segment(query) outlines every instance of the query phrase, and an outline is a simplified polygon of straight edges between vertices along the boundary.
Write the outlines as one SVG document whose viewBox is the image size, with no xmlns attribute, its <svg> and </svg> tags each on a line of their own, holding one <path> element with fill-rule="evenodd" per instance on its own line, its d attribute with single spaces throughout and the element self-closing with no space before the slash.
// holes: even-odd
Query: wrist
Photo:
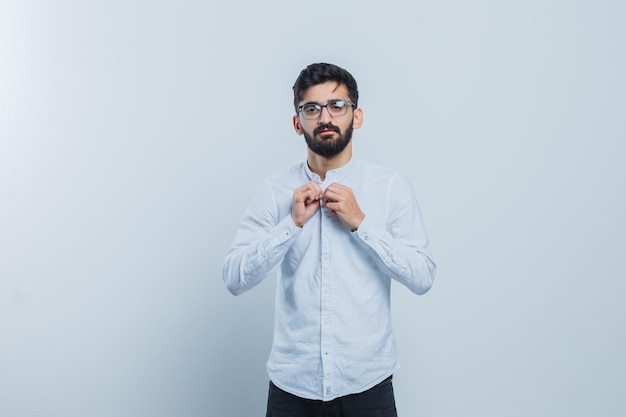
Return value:
<svg viewBox="0 0 626 417">
<path fill-rule="evenodd" d="M 351 231 L 352 232 L 356 232 L 362 223 L 365 216 L 363 213 L 358 220 L 351 225 L 349 226 Z"/>
<path fill-rule="evenodd" d="M 296 227 L 301 228 L 303 228 L 304 222 L 299 222 L 294 219 L 292 215 L 291 217 L 292 221 Z"/>
</svg>

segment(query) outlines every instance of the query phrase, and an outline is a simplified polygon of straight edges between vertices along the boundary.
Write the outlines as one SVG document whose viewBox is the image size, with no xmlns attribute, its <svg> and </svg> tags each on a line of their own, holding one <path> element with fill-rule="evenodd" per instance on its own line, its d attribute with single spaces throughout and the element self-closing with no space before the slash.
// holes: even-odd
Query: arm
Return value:
<svg viewBox="0 0 626 417">
<path fill-rule="evenodd" d="M 389 232 L 374 223 L 371 219 L 366 217 L 358 230 L 353 233 L 354 238 L 369 251 L 381 270 L 417 294 L 424 294 L 432 287 L 436 273 L 436 266 L 427 249 L 416 245 L 403 239 L 394 238 Z"/>
<path fill-rule="evenodd" d="M 377 219 L 363 213 L 351 189 L 343 185 L 334 183 L 329 185 L 323 196 L 327 209 L 339 217 L 342 223 L 351 230 L 358 243 L 366 248 L 383 273 L 403 284 L 416 294 L 424 294 L 431 288 L 436 274 L 436 267 L 430 255 L 428 240 L 415 195 L 409 183 L 403 177 L 396 175 L 391 181 L 386 194 L 378 197 L 387 201 L 388 219 Z"/>
<path fill-rule="evenodd" d="M 226 256 L 223 267 L 223 279 L 228 290 L 235 295 L 239 295 L 262 282 L 282 261 L 286 253 L 301 232 L 303 224 L 319 209 L 319 199 L 317 191 L 308 184 L 303 185 L 294 191 L 292 214 L 280 219 L 277 203 L 271 188 L 267 182 L 261 186 L 244 214 L 242 221 L 233 243 Z"/>
<path fill-rule="evenodd" d="M 381 219 L 366 215 L 356 231 L 351 234 L 361 246 L 366 248 L 380 269 L 384 273 L 404 285 L 416 294 L 424 294 L 431 288 L 436 274 L 436 266 L 430 254 L 429 243 L 417 201 L 411 186 L 403 177 L 396 175 L 391 182 L 386 196 L 379 196 L 388 202 L 388 214 L 387 219 Z"/>
</svg>

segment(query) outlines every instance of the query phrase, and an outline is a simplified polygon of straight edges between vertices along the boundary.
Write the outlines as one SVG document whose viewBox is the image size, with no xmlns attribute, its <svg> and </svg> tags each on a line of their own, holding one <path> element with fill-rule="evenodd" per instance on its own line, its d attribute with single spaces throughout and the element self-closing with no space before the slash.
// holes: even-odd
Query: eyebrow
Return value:
<svg viewBox="0 0 626 417">
<path fill-rule="evenodd" d="M 329 99 L 326 104 L 328 104 L 334 101 L 349 101 L 349 99 L 335 98 L 331 98 L 333 99 Z M 323 105 L 317 102 L 311 101 L 310 102 L 306 102 L 301 105 L 301 106 L 310 105 L 308 104 Z"/>
</svg>

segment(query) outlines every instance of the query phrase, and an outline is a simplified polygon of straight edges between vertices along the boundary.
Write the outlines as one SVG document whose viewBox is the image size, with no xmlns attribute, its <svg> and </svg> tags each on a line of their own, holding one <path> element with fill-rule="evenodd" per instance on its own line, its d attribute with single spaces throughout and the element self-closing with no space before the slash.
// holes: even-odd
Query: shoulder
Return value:
<svg viewBox="0 0 626 417">
<path fill-rule="evenodd" d="M 274 173 L 264 178 L 264 182 L 274 183 L 275 182 L 280 182 L 305 175 L 306 175 L 305 162 L 300 162 L 280 171 Z"/>
<path fill-rule="evenodd" d="M 390 197 L 394 196 L 398 198 L 414 198 L 414 192 L 412 184 L 407 177 L 396 169 L 363 160 L 355 161 L 355 174 L 364 181 L 370 189 L 376 189 Z"/>
<path fill-rule="evenodd" d="M 363 175 L 372 178 L 377 178 L 381 180 L 389 181 L 393 181 L 397 179 L 403 179 L 403 176 L 395 169 L 365 160 L 357 160 L 359 159 L 353 161 L 355 170 L 359 175 Z"/>
<path fill-rule="evenodd" d="M 251 207 L 255 207 L 255 210 L 259 210 L 264 207 L 268 212 L 272 212 L 278 208 L 291 201 L 293 192 L 297 185 L 298 178 L 303 175 L 298 172 L 303 170 L 302 163 L 287 168 L 279 172 L 274 173 L 264 177 L 257 173 L 258 181 L 252 200 Z"/>
<path fill-rule="evenodd" d="M 276 191 L 285 189 L 289 190 L 289 192 L 306 181 L 306 162 L 300 162 L 280 171 L 265 177 L 261 182 L 261 188 L 269 188 Z"/>
</svg>

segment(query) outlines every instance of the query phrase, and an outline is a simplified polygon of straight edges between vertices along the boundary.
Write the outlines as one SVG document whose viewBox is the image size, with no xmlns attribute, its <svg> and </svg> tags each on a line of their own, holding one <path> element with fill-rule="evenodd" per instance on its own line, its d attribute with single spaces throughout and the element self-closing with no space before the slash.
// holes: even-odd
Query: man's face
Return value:
<svg viewBox="0 0 626 417">
<path fill-rule="evenodd" d="M 310 120 L 304 118 L 301 112 L 294 117 L 294 127 L 298 134 L 303 134 L 307 144 L 311 151 L 320 156 L 329 158 L 338 155 L 347 147 L 351 140 L 353 129 L 361 126 L 361 110 L 349 106 L 345 115 L 332 117 L 327 108 L 323 108 L 318 118 Z M 324 106 L 333 100 L 349 100 L 347 88 L 343 85 L 339 85 L 335 82 L 327 82 L 310 87 L 306 90 L 300 105 L 312 103 Z"/>
</svg>

